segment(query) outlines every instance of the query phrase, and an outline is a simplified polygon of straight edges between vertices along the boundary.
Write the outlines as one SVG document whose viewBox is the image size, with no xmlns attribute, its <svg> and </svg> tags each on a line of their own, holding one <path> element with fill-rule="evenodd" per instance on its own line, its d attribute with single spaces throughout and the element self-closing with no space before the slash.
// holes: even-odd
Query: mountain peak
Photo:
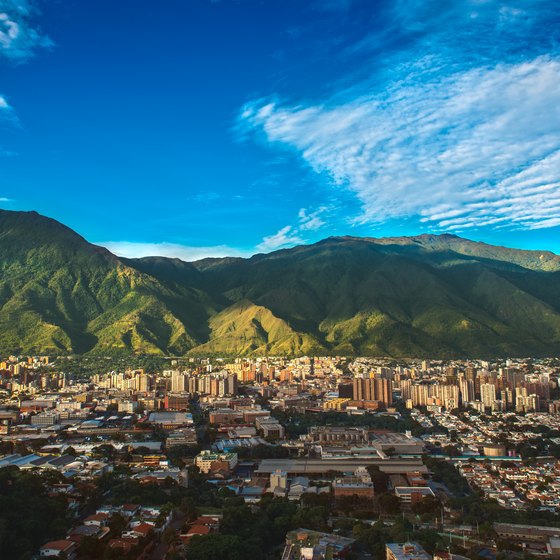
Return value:
<svg viewBox="0 0 560 560">
<path fill-rule="evenodd" d="M 34 212 L 0 211 L 0 353 L 133 352 L 173 355 L 204 352 L 221 353 L 348 354 L 409 357 L 556 355 L 560 352 L 560 257 L 549 252 L 518 250 L 471 241 L 452 234 L 422 234 L 417 236 L 385 238 L 331 237 L 320 242 L 247 258 L 206 259 L 193 264 L 163 257 L 123 260 L 88 242 L 65 225 Z"/>
</svg>

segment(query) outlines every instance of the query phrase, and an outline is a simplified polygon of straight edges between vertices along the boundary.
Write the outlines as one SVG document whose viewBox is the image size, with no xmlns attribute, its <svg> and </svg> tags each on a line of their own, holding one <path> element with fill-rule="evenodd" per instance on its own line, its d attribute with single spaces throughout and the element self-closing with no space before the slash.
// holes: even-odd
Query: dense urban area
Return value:
<svg viewBox="0 0 560 560">
<path fill-rule="evenodd" d="M 280 559 L 284 560 L 355 559 L 489 559 L 560 558 L 560 360 L 432 361 L 331 357 L 229 359 L 209 358 L 6 356 L 0 363 L 0 547 L 4 558 L 196 560 Z"/>
</svg>

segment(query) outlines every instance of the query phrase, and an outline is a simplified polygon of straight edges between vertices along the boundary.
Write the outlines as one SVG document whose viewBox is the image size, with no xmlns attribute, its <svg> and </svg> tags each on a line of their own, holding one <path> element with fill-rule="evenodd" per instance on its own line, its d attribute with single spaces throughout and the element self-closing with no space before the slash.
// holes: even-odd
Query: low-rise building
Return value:
<svg viewBox="0 0 560 560">
<path fill-rule="evenodd" d="M 432 560 L 432 556 L 427 553 L 422 546 L 417 543 L 409 542 L 405 543 L 386 543 L 386 560 Z"/>
<path fill-rule="evenodd" d="M 164 429 L 174 429 L 183 426 L 192 426 L 194 423 L 192 414 L 184 412 L 158 411 L 160 412 L 152 412 L 149 416 L 149 422 Z"/>
<path fill-rule="evenodd" d="M 286 536 L 286 545 L 282 557 L 283 560 L 294 560 L 322 558 L 343 558 L 352 548 L 355 542 L 353 539 L 333 534 L 320 532 L 301 528 L 290 532 Z"/>
<path fill-rule="evenodd" d="M 71 560 L 76 557 L 76 551 L 77 547 L 76 543 L 70 540 L 65 539 L 61 540 L 58 540 L 47 542 L 40 548 L 39 553 L 40 557 L 63 557 L 66 559 Z"/>
<path fill-rule="evenodd" d="M 256 426 L 262 433 L 264 438 L 268 440 L 276 440 L 283 439 L 285 434 L 284 428 L 275 418 L 269 417 L 258 417 L 255 422 Z"/>
<path fill-rule="evenodd" d="M 422 487 L 420 486 L 406 487 L 400 486 L 394 488 L 394 492 L 401 502 L 402 506 L 413 505 L 427 497 L 435 497 L 435 495 L 431 488 L 426 486 Z"/>
<path fill-rule="evenodd" d="M 336 478 L 333 483 L 333 489 L 335 501 L 347 497 L 354 497 L 365 500 L 373 500 L 375 494 L 374 487 L 371 477 L 365 468 L 361 467 L 356 470 L 353 476 L 348 476 Z"/>
<path fill-rule="evenodd" d="M 183 428 L 172 431 L 168 434 L 165 444 L 167 448 L 188 445 L 186 446 L 197 445 L 197 439 L 196 430 L 193 428 Z"/>
<path fill-rule="evenodd" d="M 220 470 L 229 472 L 237 466 L 238 458 L 237 454 L 229 452 L 221 453 L 213 453 L 207 450 L 205 450 L 195 457 L 195 465 L 199 468 L 201 472 L 206 474 L 210 472 L 214 472 Z"/>
</svg>

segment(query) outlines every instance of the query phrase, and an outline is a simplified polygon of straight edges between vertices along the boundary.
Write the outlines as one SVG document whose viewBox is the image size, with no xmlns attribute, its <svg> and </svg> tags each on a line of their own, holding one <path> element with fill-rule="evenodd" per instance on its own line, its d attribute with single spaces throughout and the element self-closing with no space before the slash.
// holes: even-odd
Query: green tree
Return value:
<svg viewBox="0 0 560 560">
<path fill-rule="evenodd" d="M 418 502 L 415 503 L 412 507 L 412 511 L 418 515 L 429 514 L 435 515 L 440 513 L 441 509 L 441 504 L 439 500 L 434 496 L 428 495 Z"/>
<path fill-rule="evenodd" d="M 377 502 L 381 513 L 391 515 L 395 515 L 399 513 L 401 509 L 400 505 L 400 501 L 398 497 L 391 493 L 385 493 L 377 496 Z"/>
</svg>

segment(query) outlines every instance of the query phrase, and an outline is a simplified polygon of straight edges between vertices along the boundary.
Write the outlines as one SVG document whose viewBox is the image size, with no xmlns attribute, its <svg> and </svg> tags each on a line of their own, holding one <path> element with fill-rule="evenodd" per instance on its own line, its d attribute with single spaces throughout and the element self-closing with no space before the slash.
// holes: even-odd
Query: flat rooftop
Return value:
<svg viewBox="0 0 560 560">
<path fill-rule="evenodd" d="M 328 471 L 353 472 L 359 467 L 365 467 L 373 465 L 377 465 L 381 471 L 390 474 L 400 474 L 414 472 L 427 473 L 428 469 L 420 459 L 400 459 L 356 458 L 354 457 L 346 459 L 308 459 L 304 458 L 298 459 L 266 459 L 262 460 L 255 473 L 267 475 L 279 470 L 292 474 L 305 474 L 316 475 L 325 473 Z"/>
</svg>

